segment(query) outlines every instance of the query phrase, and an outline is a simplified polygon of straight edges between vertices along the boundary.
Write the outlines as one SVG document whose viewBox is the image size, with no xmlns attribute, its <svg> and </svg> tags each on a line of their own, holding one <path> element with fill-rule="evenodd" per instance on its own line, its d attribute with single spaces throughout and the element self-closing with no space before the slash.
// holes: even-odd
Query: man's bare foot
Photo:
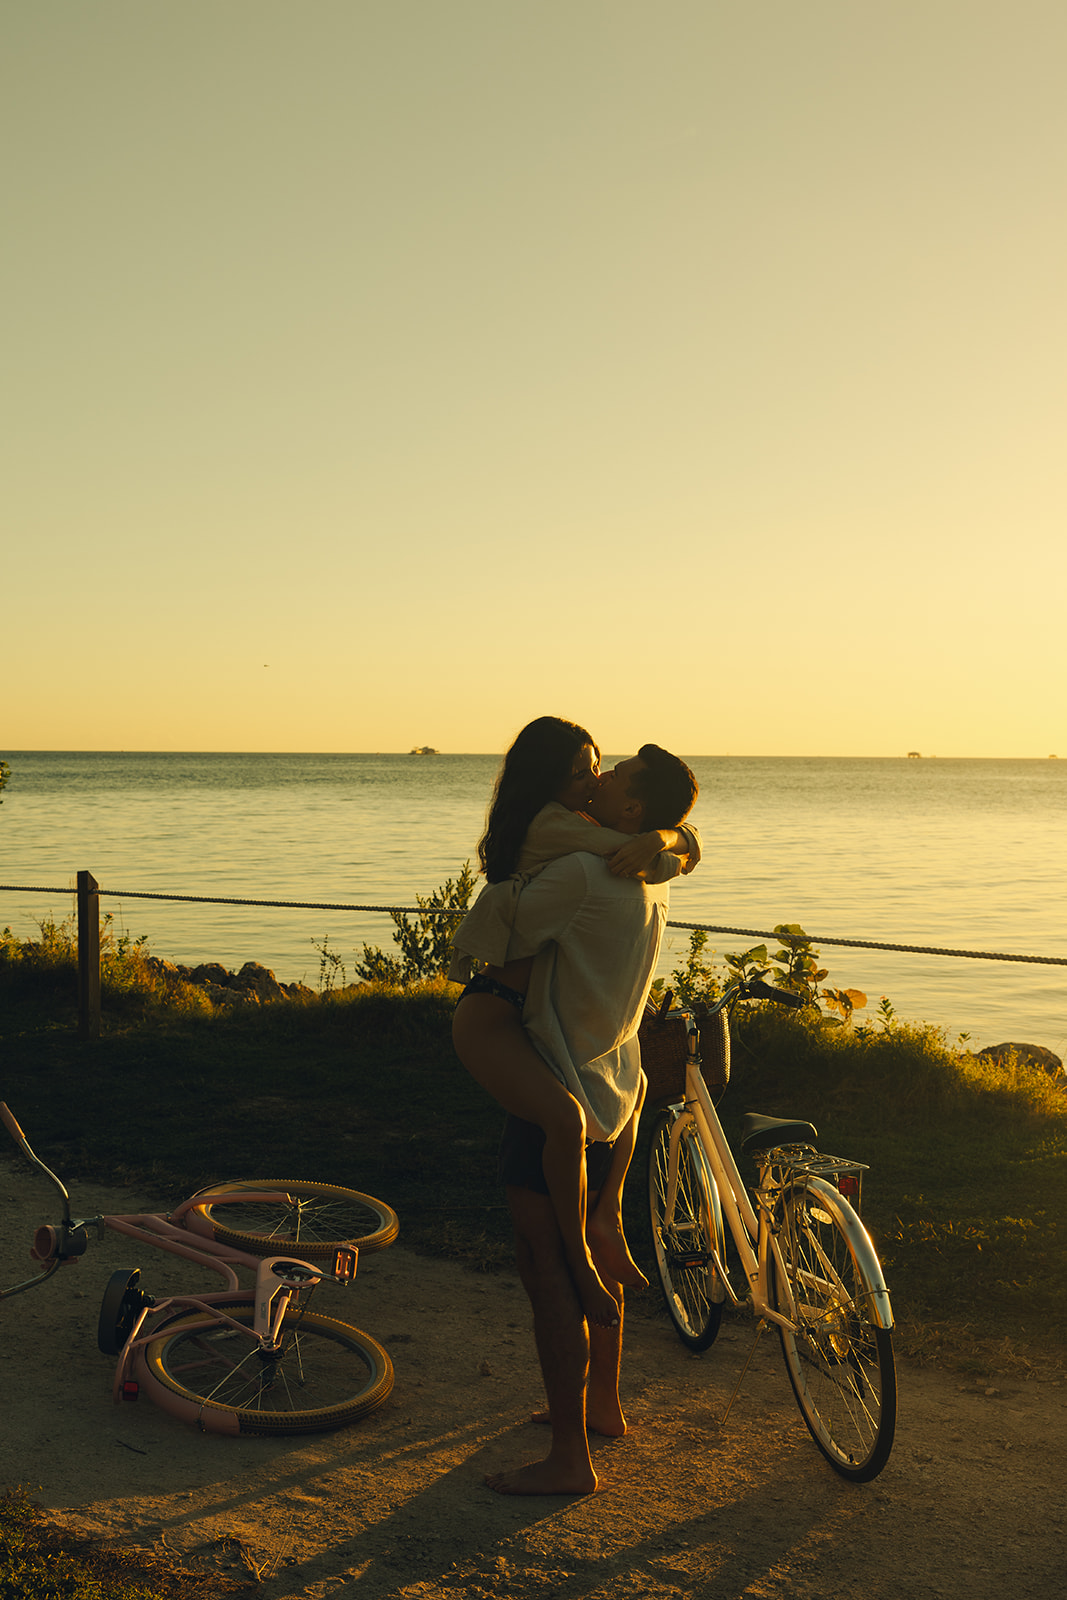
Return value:
<svg viewBox="0 0 1067 1600">
<path fill-rule="evenodd" d="M 586 1423 L 587 1431 L 606 1437 L 618 1438 L 627 1434 L 627 1424 L 620 1407 L 608 1407 L 602 1414 L 594 1417 L 587 1412 Z M 551 1425 L 550 1414 L 546 1409 L 531 1414 L 530 1422 L 540 1425 Z"/>
<path fill-rule="evenodd" d="M 595 1210 L 588 1222 L 587 1238 L 595 1263 L 601 1274 L 624 1286 L 639 1289 L 648 1287 L 648 1279 L 633 1259 L 624 1234 L 620 1217 L 614 1212 L 609 1219 L 601 1219 Z"/>
<path fill-rule="evenodd" d="M 596 1492 L 598 1485 L 597 1478 L 591 1467 L 564 1470 L 548 1459 L 508 1471 L 486 1475 L 485 1484 L 497 1493 L 508 1495 L 588 1495 Z"/>
</svg>

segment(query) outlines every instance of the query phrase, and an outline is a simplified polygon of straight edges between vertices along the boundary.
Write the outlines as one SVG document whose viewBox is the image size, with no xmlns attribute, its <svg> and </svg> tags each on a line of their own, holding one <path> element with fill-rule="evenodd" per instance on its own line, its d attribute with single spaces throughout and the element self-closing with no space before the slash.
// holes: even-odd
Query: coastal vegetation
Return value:
<svg viewBox="0 0 1067 1600">
<path fill-rule="evenodd" d="M 499 1112 L 454 1061 L 449 1026 L 458 990 L 439 975 L 410 982 L 365 980 L 263 1005 L 219 1006 L 149 955 L 145 941 L 104 929 L 102 968 L 104 1023 L 99 1040 L 76 1037 L 76 952 L 71 927 L 45 923 L 36 941 L 0 934 L 0 1008 L 5 1070 L 1 1092 L 45 1156 L 67 1179 L 90 1178 L 147 1187 L 162 1205 L 215 1179 L 289 1170 L 379 1194 L 398 1210 L 408 1246 L 493 1271 L 510 1260 L 510 1230 L 494 1174 Z M 1067 1320 L 1067 1096 L 1048 1073 L 1013 1057 L 999 1064 L 976 1056 L 929 1024 L 901 1022 L 884 999 L 873 1024 L 860 1028 L 814 1004 L 792 1013 L 770 1004 L 750 1004 L 734 1019 L 734 1077 L 719 1110 L 730 1134 L 747 1109 L 814 1120 L 822 1146 L 871 1164 L 864 1182 L 864 1216 L 882 1255 L 905 1351 L 994 1371 L 1000 1363 L 1062 1358 Z M 670 985 L 689 999 L 710 994 L 742 957 L 720 967 L 696 934 Z M 627 1194 L 628 1224 L 637 1250 L 650 1253 L 639 1152 Z M 792 980 L 823 986 L 824 971 L 802 965 Z M 779 981 L 790 947 L 775 953 Z"/>
</svg>

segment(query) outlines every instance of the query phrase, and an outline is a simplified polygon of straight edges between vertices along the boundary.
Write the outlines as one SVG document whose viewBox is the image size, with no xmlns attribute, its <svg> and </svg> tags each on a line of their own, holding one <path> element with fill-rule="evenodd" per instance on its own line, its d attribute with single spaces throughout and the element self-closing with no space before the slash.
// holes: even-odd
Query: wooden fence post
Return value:
<svg viewBox="0 0 1067 1600">
<path fill-rule="evenodd" d="M 98 883 L 89 871 L 78 871 L 77 876 L 79 1035 L 83 1038 L 99 1038 L 101 1029 L 100 935 Z"/>
</svg>

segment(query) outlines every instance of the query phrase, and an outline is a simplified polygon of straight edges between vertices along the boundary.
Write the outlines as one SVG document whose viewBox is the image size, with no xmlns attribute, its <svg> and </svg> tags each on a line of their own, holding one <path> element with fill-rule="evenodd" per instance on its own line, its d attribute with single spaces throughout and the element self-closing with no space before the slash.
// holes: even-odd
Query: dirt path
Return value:
<svg viewBox="0 0 1067 1600">
<path fill-rule="evenodd" d="M 77 1529 L 237 1574 L 253 1564 L 263 1573 L 262 1600 L 331 1596 L 520 1600 L 669 1600 L 776 1596 L 899 1600 L 912 1595 L 1022 1600 L 1060 1595 L 1067 1561 L 1064 1502 L 1067 1420 L 1064 1386 L 1050 1382 L 964 1383 L 958 1376 L 901 1364 L 899 1434 L 890 1463 L 872 1486 L 853 1487 L 836 1476 L 817 1454 L 795 1408 L 775 1341 L 764 1337 L 725 1431 L 718 1425 L 750 1344 L 748 1324 L 729 1323 L 708 1355 L 693 1358 L 678 1343 L 652 1295 L 630 1301 L 624 1392 L 633 1431 L 623 1441 L 597 1443 L 594 1457 L 606 1491 L 583 1501 L 501 1499 L 482 1486 L 485 1473 L 538 1454 L 545 1433 L 523 1420 L 540 1399 L 525 1299 L 513 1278 L 487 1278 L 395 1249 L 366 1260 L 339 1313 L 385 1342 L 396 1364 L 397 1385 L 387 1405 L 359 1424 L 331 1435 L 291 1440 L 228 1440 L 200 1434 L 145 1403 L 110 1406 L 111 1361 L 95 1348 L 102 1287 L 113 1268 L 139 1264 L 152 1292 L 202 1282 L 154 1251 L 140 1256 L 111 1234 L 39 1291 L 1 1303 L 0 1377 L 4 1411 L 0 1482 L 21 1482 Z M 34 1226 L 54 1210 L 44 1185 L 0 1163 L 0 1283 L 17 1281 Z M 136 1209 L 132 1196 L 82 1186 L 75 1197 L 80 1212 Z"/>
</svg>

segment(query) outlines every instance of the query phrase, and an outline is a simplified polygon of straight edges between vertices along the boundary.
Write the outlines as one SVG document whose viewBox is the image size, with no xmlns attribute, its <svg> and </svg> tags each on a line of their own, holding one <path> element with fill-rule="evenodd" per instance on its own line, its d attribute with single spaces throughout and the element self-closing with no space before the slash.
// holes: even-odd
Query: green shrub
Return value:
<svg viewBox="0 0 1067 1600">
<path fill-rule="evenodd" d="M 213 1009 L 209 1000 L 196 985 L 188 984 L 149 956 L 147 935 L 135 938 L 115 924 L 110 912 L 103 917 L 100 934 L 100 971 L 102 1000 L 113 1015 L 126 1016 L 147 1011 L 210 1015 Z M 26 996 L 53 987 L 57 978 L 64 981 L 73 1004 L 77 990 L 78 944 L 74 917 L 58 921 L 49 916 L 38 922 L 38 940 L 19 938 L 7 926 L 0 933 L 0 972 L 12 988 Z"/>
<path fill-rule="evenodd" d="M 466 913 L 475 885 L 475 879 L 468 860 L 454 882 L 451 878 L 440 888 L 425 896 L 414 896 L 422 911 L 413 924 L 405 913 L 391 912 L 395 928 L 393 938 L 401 953 L 400 959 L 389 955 L 377 947 L 363 946 L 363 960 L 356 963 L 355 972 L 363 980 L 392 987 L 401 987 L 441 977 L 447 971 L 452 955 L 452 937 Z"/>
</svg>

